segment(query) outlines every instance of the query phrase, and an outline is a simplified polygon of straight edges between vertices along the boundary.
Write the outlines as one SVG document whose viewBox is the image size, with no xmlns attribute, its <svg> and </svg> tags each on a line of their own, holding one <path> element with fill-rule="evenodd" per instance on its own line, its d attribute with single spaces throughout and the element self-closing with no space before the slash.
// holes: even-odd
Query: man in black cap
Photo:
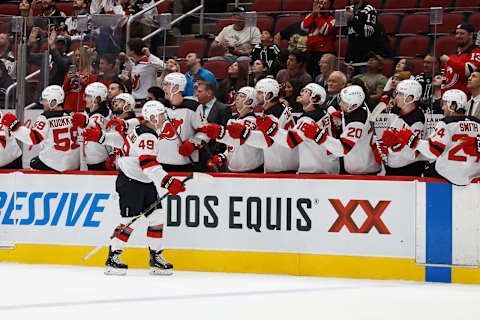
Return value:
<svg viewBox="0 0 480 320">
<path fill-rule="evenodd" d="M 480 70 L 480 48 L 473 43 L 474 27 L 468 23 L 463 23 L 457 26 L 455 36 L 457 43 L 457 53 L 449 56 L 444 54 L 440 57 L 440 61 L 445 64 L 443 76 L 445 80 L 442 86 L 442 94 L 447 90 L 454 89 L 458 89 L 464 92 L 469 96 L 471 94 L 467 87 L 467 81 L 470 75 L 477 70 Z"/>
</svg>

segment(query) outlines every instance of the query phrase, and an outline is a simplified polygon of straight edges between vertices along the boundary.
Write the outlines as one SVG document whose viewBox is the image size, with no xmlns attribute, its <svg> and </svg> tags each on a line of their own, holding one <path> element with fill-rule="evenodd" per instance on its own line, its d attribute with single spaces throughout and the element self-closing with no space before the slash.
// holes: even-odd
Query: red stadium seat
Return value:
<svg viewBox="0 0 480 320">
<path fill-rule="evenodd" d="M 348 44 L 348 39 L 346 38 L 342 38 L 340 42 L 337 38 L 335 45 L 335 55 L 336 55 L 341 58 L 344 58 L 346 55 Z M 339 47 L 340 44 L 340 55 L 338 55 Z"/>
<path fill-rule="evenodd" d="M 286 49 L 288 49 L 288 44 L 289 44 L 288 40 L 281 40 L 280 44 L 280 48 L 281 50 Z"/>
<path fill-rule="evenodd" d="M 397 36 L 404 36 L 422 34 L 427 34 L 429 31 L 429 23 L 430 19 L 429 15 L 423 14 L 414 14 L 410 15 L 406 15 L 403 19 Z"/>
<path fill-rule="evenodd" d="M 273 18 L 271 17 L 258 17 L 257 20 L 257 26 L 261 32 L 262 31 L 267 30 L 267 31 L 272 32 L 273 26 Z"/>
<path fill-rule="evenodd" d="M 227 75 L 229 64 L 228 62 L 224 61 L 208 61 L 204 63 L 203 68 L 204 68 L 212 72 L 216 78 L 217 79 L 225 79 Z"/>
<path fill-rule="evenodd" d="M 384 24 L 387 34 L 393 34 L 397 33 L 400 19 L 400 15 L 390 14 L 380 14 L 379 13 L 378 18 Z"/>
<path fill-rule="evenodd" d="M 423 56 L 427 54 L 429 47 L 429 38 L 424 36 L 416 36 L 412 37 L 408 37 L 401 39 L 400 43 L 398 47 L 397 57 L 411 57 L 413 58 L 419 56 Z"/>
<path fill-rule="evenodd" d="M 440 56 L 443 54 L 449 54 L 453 52 L 456 52 L 457 48 L 457 43 L 455 37 L 456 36 L 449 36 L 447 37 L 440 37 L 436 39 L 435 50 L 435 52 L 436 56 Z M 432 48 L 432 53 L 433 51 L 433 46 Z"/>
<path fill-rule="evenodd" d="M 382 74 L 388 78 L 388 77 L 392 76 L 394 63 L 393 62 L 391 59 L 384 59 L 384 66 L 382 70 Z"/>
<path fill-rule="evenodd" d="M 421 0 L 419 6 L 419 8 L 424 8 L 439 7 L 448 8 L 452 7 L 452 0 Z"/>
<path fill-rule="evenodd" d="M 255 0 L 253 6 L 252 11 L 255 11 L 261 13 L 268 13 L 277 12 L 281 11 L 282 0 Z"/>
<path fill-rule="evenodd" d="M 56 1 L 55 4 L 56 8 L 60 11 L 65 13 L 68 16 L 72 16 L 73 12 L 73 2 L 62 2 Z"/>
<path fill-rule="evenodd" d="M 167 1 L 157 6 L 157 10 L 158 14 L 169 13 L 172 5 L 172 1 Z"/>
<path fill-rule="evenodd" d="M 438 33 L 445 34 L 451 34 L 455 32 L 456 28 L 456 26 L 463 22 L 465 18 L 463 14 L 459 13 L 449 13 L 443 15 L 443 23 L 437 25 L 437 35 Z M 431 27 L 431 31 L 433 34 L 434 30 L 434 25 L 432 25 Z"/>
<path fill-rule="evenodd" d="M 201 58 L 204 56 L 206 48 L 207 45 L 206 40 L 200 39 L 193 39 L 195 40 L 191 40 L 183 41 L 180 45 L 180 47 L 177 56 L 179 58 L 184 58 L 188 55 L 186 54 L 193 52 L 197 54 L 197 57 Z"/>
<path fill-rule="evenodd" d="M 4 33 L 9 34 L 10 32 L 10 17 L 3 17 L 1 18 L 0 19 L 0 33 Z"/>
<path fill-rule="evenodd" d="M 336 0 L 334 4 L 335 9 L 344 9 L 347 5 L 348 0 Z"/>
<path fill-rule="evenodd" d="M 422 71 L 423 73 L 423 59 L 421 58 L 415 58 L 410 60 L 414 66 L 413 76 L 421 73 Z"/>
<path fill-rule="evenodd" d="M 473 25 L 476 31 L 480 29 L 480 13 L 475 13 L 477 14 L 472 14 L 469 19 L 469 23 Z"/>
<path fill-rule="evenodd" d="M 285 0 L 283 10 L 286 11 L 310 11 L 312 8 L 313 1 L 311 0 Z"/>
<path fill-rule="evenodd" d="M 382 9 L 384 1 L 382 0 L 368 0 L 368 3 L 372 5 L 376 10 L 377 8 L 377 12 L 380 9 Z"/>
<path fill-rule="evenodd" d="M 188 71 L 187 66 L 187 61 L 183 60 L 179 60 L 181 61 L 176 61 L 179 63 L 180 67 L 180 72 L 184 74 Z"/>
<path fill-rule="evenodd" d="M 209 58 L 217 56 L 223 56 L 225 53 L 224 47 L 218 46 L 214 48 L 211 45 L 208 51 L 207 57 Z"/>
<path fill-rule="evenodd" d="M 456 11 L 461 10 L 466 11 L 464 10 L 472 11 L 476 10 L 477 12 L 480 8 L 480 7 L 477 0 L 456 0 L 455 5 Z"/>
<path fill-rule="evenodd" d="M 215 36 L 219 34 L 222 30 L 225 27 L 234 23 L 233 19 L 229 18 L 225 18 L 218 21 L 216 27 Z"/>
<path fill-rule="evenodd" d="M 14 4 L 7 4 L 3 3 L 5 4 L 0 4 L 0 15 L 9 15 L 13 16 L 17 15 L 18 11 L 18 5 Z"/>
<path fill-rule="evenodd" d="M 390 10 L 407 9 L 415 9 L 416 7 L 417 0 L 400 0 L 402 1 L 396 0 L 386 0 L 384 4 L 384 10 L 388 11 L 390 8 Z M 400 12 L 401 11 L 397 12 L 400 13 Z"/>
<path fill-rule="evenodd" d="M 276 23 L 275 28 L 274 34 L 278 33 L 279 32 L 290 25 L 295 23 L 303 21 L 303 16 L 293 15 L 289 16 L 285 16 L 279 17 Z"/>
</svg>

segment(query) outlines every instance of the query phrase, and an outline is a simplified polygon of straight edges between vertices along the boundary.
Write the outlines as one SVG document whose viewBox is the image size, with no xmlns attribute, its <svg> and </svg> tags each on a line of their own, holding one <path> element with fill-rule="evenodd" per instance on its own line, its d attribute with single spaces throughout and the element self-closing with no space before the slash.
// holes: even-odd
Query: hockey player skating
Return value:
<svg viewBox="0 0 480 320">
<path fill-rule="evenodd" d="M 340 93 L 340 105 L 342 112 L 342 131 L 339 139 L 334 138 L 328 134 L 327 128 L 321 129 L 318 125 L 306 123 L 303 128 L 304 134 L 306 138 L 314 140 L 320 146 L 322 146 L 337 157 L 343 157 L 344 161 L 345 171 L 350 174 L 374 174 L 380 172 L 380 166 L 375 160 L 372 145 L 373 141 L 371 128 L 368 121 L 368 112 L 364 103 L 365 95 L 361 87 L 356 85 L 352 85 L 343 89 Z"/>
<path fill-rule="evenodd" d="M 145 120 L 133 130 L 127 137 L 126 143 L 118 132 L 105 133 L 98 129 L 87 129 L 84 134 L 85 140 L 107 144 L 117 147 L 121 147 L 125 155 L 118 160 L 119 172 L 116 182 L 116 190 L 119 195 L 119 201 L 121 221 L 114 232 L 121 229 L 131 218 L 138 215 L 158 199 L 158 191 L 165 187 L 173 195 L 183 192 L 185 188 L 179 180 L 174 178 L 164 171 L 157 159 L 159 141 L 157 131 L 162 128 L 166 119 L 164 105 L 157 101 L 149 101 L 142 107 L 142 114 Z M 149 247 L 151 274 L 173 274 L 173 266 L 162 257 L 163 220 L 166 213 L 164 208 L 159 207 L 147 216 L 148 225 L 147 232 L 147 242 Z M 111 240 L 108 257 L 106 263 L 105 274 L 125 275 L 128 268 L 121 260 L 120 256 L 134 228 L 128 227 Z"/>
<path fill-rule="evenodd" d="M 86 108 L 84 112 L 75 113 L 73 116 L 74 125 L 80 128 L 97 128 L 103 130 L 113 114 L 107 105 L 107 101 L 108 89 L 103 83 L 95 82 L 88 85 L 85 89 L 84 98 L 86 102 Z M 103 170 L 112 169 L 109 156 L 109 150 L 103 146 L 94 142 L 84 144 L 84 151 L 88 170 Z"/>
<path fill-rule="evenodd" d="M 38 156 L 32 159 L 30 165 L 32 169 L 43 170 L 48 170 L 61 172 L 69 170 L 78 170 L 80 165 L 80 159 L 79 155 L 80 147 L 77 141 L 77 128 L 73 125 L 72 118 L 70 111 L 64 110 L 62 105 L 65 97 L 63 89 L 57 85 L 53 85 L 45 88 L 42 92 L 42 97 L 41 102 L 44 108 L 44 112 L 36 119 L 32 128 L 28 129 L 19 122 L 14 114 L 8 113 L 2 117 L 2 124 L 7 127 L 16 138 L 26 144 L 31 145 L 35 145 L 43 143 L 43 147 Z"/>
<path fill-rule="evenodd" d="M 14 136 L 10 132 L 8 127 L 1 124 L 3 115 L 0 110 L 0 169 L 22 169 L 22 152 Z"/>
<path fill-rule="evenodd" d="M 230 119 L 226 126 L 214 123 L 210 123 L 202 129 L 210 139 L 215 139 L 220 142 L 224 143 L 229 146 L 225 153 L 216 155 L 207 161 L 207 167 L 212 171 L 218 171 L 226 165 L 229 172 L 258 173 L 263 173 L 263 150 L 244 143 L 244 140 L 239 139 L 242 131 L 256 130 L 256 119 L 253 110 L 256 104 L 256 92 L 254 88 L 250 87 L 242 87 L 238 92 L 235 101 L 235 106 L 238 113 L 235 119 Z"/>
<path fill-rule="evenodd" d="M 415 152 L 419 152 L 433 162 L 430 166 L 430 170 L 426 174 L 427 176 L 443 178 L 456 185 L 468 185 L 472 179 L 480 176 L 480 150 L 478 142 L 478 137 L 480 134 L 480 120 L 476 118 L 467 116 L 465 114 L 467 103 L 467 97 L 463 91 L 456 89 L 452 89 L 445 92 L 442 97 L 442 109 L 444 112 L 445 118 L 438 122 L 433 132 L 426 140 L 422 140 L 420 134 L 405 127 L 399 131 L 394 129 L 386 130 L 382 137 L 383 142 L 389 146 L 400 144 Z"/>
</svg>

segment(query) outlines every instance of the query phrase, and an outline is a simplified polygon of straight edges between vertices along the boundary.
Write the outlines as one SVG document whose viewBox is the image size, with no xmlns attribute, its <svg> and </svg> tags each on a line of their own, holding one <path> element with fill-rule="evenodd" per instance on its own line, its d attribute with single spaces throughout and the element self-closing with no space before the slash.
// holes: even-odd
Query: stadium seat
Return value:
<svg viewBox="0 0 480 320">
<path fill-rule="evenodd" d="M 437 34 L 442 34 L 446 35 L 451 34 L 455 32 L 456 26 L 463 22 L 465 18 L 463 14 L 459 13 L 449 13 L 443 15 L 443 23 L 437 25 Z M 431 33 L 435 32 L 434 31 L 434 25 L 432 25 L 431 28 Z"/>
<path fill-rule="evenodd" d="M 393 34 L 397 33 L 400 19 L 400 15 L 390 14 L 380 14 L 379 13 L 378 18 L 384 24 L 387 34 Z"/>
<path fill-rule="evenodd" d="M 340 44 L 340 53 L 339 57 L 343 59 L 346 55 L 348 44 L 348 39 L 346 38 L 342 38 L 340 42 L 337 38 L 335 45 L 335 53 L 338 57 L 339 46 Z"/>
<path fill-rule="evenodd" d="M 255 11 L 261 13 L 268 13 L 277 12 L 281 11 L 282 0 L 255 0 L 253 4 L 252 12 L 253 11 Z"/>
<path fill-rule="evenodd" d="M 5 4 L 0 4 L 0 15 L 9 15 L 13 16 L 17 15 L 18 11 L 18 5 L 14 4 L 13 4 L 3 3 Z"/>
<path fill-rule="evenodd" d="M 172 5 L 172 1 L 167 1 L 157 6 L 157 10 L 158 14 L 169 13 Z"/>
<path fill-rule="evenodd" d="M 474 13 L 476 14 L 472 14 L 469 19 L 469 23 L 473 25 L 476 31 L 480 29 L 480 13 Z"/>
<path fill-rule="evenodd" d="M 225 79 L 227 75 L 227 70 L 229 66 L 229 63 L 225 61 L 208 61 L 204 63 L 203 68 L 208 70 L 212 72 L 216 78 L 217 79 Z"/>
<path fill-rule="evenodd" d="M 347 5 L 348 0 L 336 0 L 334 4 L 335 9 L 345 9 L 345 8 Z"/>
<path fill-rule="evenodd" d="M 380 9 L 382 9 L 384 1 L 382 0 L 368 0 L 368 3 L 372 5 L 377 11 Z"/>
<path fill-rule="evenodd" d="M 219 34 L 222 30 L 225 27 L 234 23 L 233 19 L 229 18 L 224 18 L 226 19 L 220 19 L 217 23 L 216 27 L 215 36 Z"/>
<path fill-rule="evenodd" d="M 392 60 L 390 59 L 384 59 L 384 66 L 382 70 L 382 74 L 388 78 L 393 75 L 393 68 L 394 64 Z"/>
<path fill-rule="evenodd" d="M 414 68 L 413 75 L 417 75 L 423 72 L 423 59 L 421 58 L 415 58 L 410 60 L 414 66 Z"/>
<path fill-rule="evenodd" d="M 55 4 L 56 8 L 61 11 L 65 13 L 68 16 L 72 16 L 73 12 L 73 2 L 64 2 L 56 1 Z"/>
<path fill-rule="evenodd" d="M 288 49 L 288 44 L 289 44 L 288 40 L 281 40 L 280 44 L 280 48 L 281 50 L 286 49 Z"/>
<path fill-rule="evenodd" d="M 212 48 L 212 46 L 210 46 L 208 52 L 207 57 L 209 58 L 217 56 L 223 56 L 225 53 L 225 51 L 223 47 L 219 46 Z"/>
<path fill-rule="evenodd" d="M 265 30 L 272 32 L 273 26 L 273 19 L 274 18 L 265 16 L 263 17 L 257 17 L 257 26 L 261 32 Z"/>
<path fill-rule="evenodd" d="M 384 4 L 384 9 L 387 13 L 389 9 L 390 10 L 407 9 L 415 9 L 416 7 L 417 0 L 404 0 L 398 1 L 400 0 L 386 0 Z M 397 13 L 401 13 L 399 10 Z"/>
<path fill-rule="evenodd" d="M 418 8 L 427 8 L 436 7 L 451 8 L 452 6 L 452 0 L 421 0 Z"/>
<path fill-rule="evenodd" d="M 206 40 L 200 39 L 193 39 L 195 40 L 191 40 L 183 41 L 180 45 L 180 47 L 177 56 L 179 58 L 185 58 L 187 54 L 193 52 L 197 54 L 197 57 L 201 58 L 204 56 L 206 48 L 207 45 Z"/>
<path fill-rule="evenodd" d="M 445 37 L 440 37 L 436 39 L 435 48 L 435 52 L 436 56 L 440 56 L 443 54 L 447 54 L 447 55 L 453 52 L 456 52 L 457 48 L 457 43 L 455 37 L 456 36 L 449 36 Z M 433 46 L 432 48 L 432 53 L 433 51 Z"/>
<path fill-rule="evenodd" d="M 282 16 L 278 18 L 276 24 L 275 23 L 275 28 L 274 35 L 290 25 L 295 23 L 303 21 L 303 16 L 293 15 L 289 16 Z"/>
<path fill-rule="evenodd" d="M 313 1 L 311 0 L 285 0 L 284 5 L 283 11 L 288 11 L 286 12 L 295 11 L 309 11 L 312 9 L 312 5 Z"/>
<path fill-rule="evenodd" d="M 480 8 L 480 7 L 477 0 L 456 0 L 455 5 L 456 11 L 474 11 L 472 10 L 478 11 Z"/>
<path fill-rule="evenodd" d="M 407 37 L 402 39 L 401 40 L 398 47 L 397 58 L 405 57 L 409 57 L 414 58 L 418 56 L 423 56 L 427 54 L 429 47 L 429 38 L 424 36 L 415 36 L 411 37 Z"/>
<path fill-rule="evenodd" d="M 429 15 L 423 14 L 414 14 L 410 15 L 406 15 L 403 19 L 400 26 L 399 32 L 396 36 L 408 36 L 420 34 L 427 34 L 429 31 L 429 22 L 430 20 Z"/>
<path fill-rule="evenodd" d="M 187 66 L 187 61 L 183 60 L 177 60 L 178 64 L 179 62 L 180 68 L 180 72 L 184 74 L 188 71 Z"/>
</svg>

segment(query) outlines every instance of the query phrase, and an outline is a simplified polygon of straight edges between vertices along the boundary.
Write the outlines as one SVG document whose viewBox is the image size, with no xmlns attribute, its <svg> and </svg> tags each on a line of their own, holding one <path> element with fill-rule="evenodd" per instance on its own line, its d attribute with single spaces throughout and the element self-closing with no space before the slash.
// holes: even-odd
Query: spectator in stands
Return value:
<svg viewBox="0 0 480 320">
<path fill-rule="evenodd" d="M 374 52 L 370 52 L 369 57 L 367 64 L 367 69 L 366 73 L 360 74 L 353 77 L 354 78 L 360 78 L 364 82 L 367 87 L 369 95 L 372 100 L 375 104 L 378 103 L 384 89 L 387 79 L 381 72 L 383 70 L 384 64 L 383 58 L 379 55 L 375 54 Z M 347 69 L 348 77 L 352 77 L 354 70 L 353 65 L 350 63 Z"/>
<path fill-rule="evenodd" d="M 123 15 L 125 14 L 121 5 L 117 4 L 118 3 L 114 0 L 92 0 L 91 2 L 90 9 L 90 13 L 93 14 L 112 14 Z"/>
<path fill-rule="evenodd" d="M 431 108 L 432 102 L 433 104 L 432 97 L 433 93 L 432 84 L 433 79 L 435 76 L 440 74 L 440 67 L 439 59 L 430 53 L 425 56 L 423 63 L 423 72 L 419 74 L 414 79 L 421 84 L 422 88 L 422 96 L 419 102 L 419 107 L 421 107 L 424 111 Z"/>
<path fill-rule="evenodd" d="M 248 79 L 248 71 L 244 64 L 238 62 L 234 62 L 228 67 L 227 76 L 220 84 L 218 89 L 216 92 L 216 96 L 220 101 L 228 106 L 233 105 L 235 100 L 236 95 L 239 89 L 247 85 Z"/>
<path fill-rule="evenodd" d="M 261 34 L 261 43 L 256 45 L 253 50 L 251 54 L 251 65 L 257 60 L 261 60 L 265 62 L 269 69 L 272 68 L 273 64 L 276 62 L 278 55 L 280 51 L 279 47 L 273 43 L 273 39 L 272 35 L 269 30 L 264 30 Z"/>
<path fill-rule="evenodd" d="M 163 80 L 167 74 L 175 72 L 181 72 L 180 66 L 178 62 L 174 59 L 170 59 L 166 61 L 166 65 L 165 69 L 162 73 L 160 77 L 157 78 L 157 83 L 160 88 L 161 88 L 163 84 Z"/>
<path fill-rule="evenodd" d="M 465 92 L 469 97 L 470 93 L 467 87 L 467 81 L 472 72 L 480 69 L 480 48 L 473 43 L 474 27 L 468 23 L 463 23 L 458 25 L 455 32 L 455 36 L 457 44 L 457 53 L 449 56 L 444 54 L 440 58 L 441 63 L 445 65 L 443 75 L 445 81 L 442 87 L 442 95 L 445 90 L 458 89 Z"/>
<path fill-rule="evenodd" d="M 112 103 L 114 98 L 118 95 L 122 93 L 128 93 L 127 90 L 122 82 L 117 81 L 113 81 L 113 83 L 112 81 L 108 87 L 107 102 L 107 104 L 111 107 L 112 107 Z"/>
<path fill-rule="evenodd" d="M 471 98 L 467 105 L 467 115 L 477 117 L 475 118 L 480 119 L 480 71 L 473 71 L 468 79 L 467 86 L 471 93 Z"/>
<path fill-rule="evenodd" d="M 255 46 L 260 43 L 261 36 L 258 27 L 254 26 L 245 26 L 245 16 L 244 18 L 245 10 L 243 7 L 237 7 L 234 11 L 233 18 L 234 24 L 224 27 L 222 30 L 216 37 L 211 46 L 213 48 L 221 46 L 225 49 L 225 55 L 222 57 L 214 57 L 210 60 L 224 60 L 230 63 L 237 61 L 250 61 L 250 54 Z"/>
<path fill-rule="evenodd" d="M 215 77 L 212 72 L 208 70 L 203 68 L 201 64 L 201 59 L 197 55 L 197 54 L 192 52 L 187 54 L 186 59 L 187 63 L 186 66 L 189 71 L 185 74 L 187 82 L 185 89 L 183 92 L 183 97 L 190 96 L 194 96 L 194 85 L 197 79 L 200 78 L 206 81 L 210 81 L 215 89 L 217 84 Z"/>
<path fill-rule="evenodd" d="M 320 74 L 316 75 L 315 82 L 325 88 L 326 88 L 326 82 L 328 78 L 333 71 L 337 70 L 336 65 L 337 65 L 336 60 L 336 56 L 332 54 L 328 53 L 327 53 L 323 55 L 322 56 L 318 62 Z"/>
<path fill-rule="evenodd" d="M 346 62 L 361 63 L 365 65 L 369 57 L 369 52 L 376 47 L 375 37 L 377 14 L 376 9 L 366 1 L 362 0 L 353 0 L 353 8 L 348 6 L 346 12 L 348 31 L 348 46 L 345 59 Z M 356 68 L 354 75 L 361 72 L 366 68 Z"/>
<path fill-rule="evenodd" d="M 299 97 L 301 91 L 303 87 L 302 87 L 301 83 L 291 80 L 293 81 L 287 81 L 279 84 L 280 89 L 278 94 L 279 100 L 282 103 L 286 106 L 290 108 L 292 112 L 304 112 L 301 104 L 297 102 L 297 97 Z"/>
<path fill-rule="evenodd" d="M 5 33 L 0 33 L 0 61 L 2 61 L 7 70 L 8 73 L 11 78 L 14 79 L 16 78 L 16 68 L 15 55 L 11 50 L 11 46 L 9 38 L 7 34 Z"/>
<path fill-rule="evenodd" d="M 252 74 L 249 79 L 249 86 L 254 87 L 258 81 L 266 77 L 269 73 L 269 69 L 265 62 L 259 59 L 255 61 L 254 62 L 252 66 Z"/>
<path fill-rule="evenodd" d="M 160 101 L 160 99 L 164 99 L 165 98 L 165 94 L 164 90 L 160 87 L 154 86 L 155 87 L 150 87 L 147 91 L 147 101 L 154 100 Z M 163 102 L 162 100 L 161 102 Z"/>
<path fill-rule="evenodd" d="M 305 52 L 307 49 L 307 39 L 308 33 L 301 28 L 301 22 L 297 22 L 290 25 L 283 29 L 274 36 L 274 43 L 279 47 L 281 47 L 281 40 L 288 40 L 288 51 L 292 51 L 296 49 Z"/>
<path fill-rule="evenodd" d="M 335 23 L 335 18 L 331 13 L 333 9 L 333 1 L 329 0 L 313 0 L 313 6 L 312 13 L 307 15 L 301 23 L 301 27 L 303 30 L 308 32 L 307 43 L 307 70 L 314 79 L 320 72 L 318 62 L 324 53 L 335 53 L 335 47 L 336 34 Z"/>
<path fill-rule="evenodd" d="M 96 82 L 97 74 L 92 73 L 92 65 L 90 59 L 90 51 L 88 47 L 81 46 L 75 50 L 73 58 L 73 64 L 65 76 L 63 87 L 65 94 L 65 99 L 64 108 L 67 110 L 71 110 L 76 112 L 85 110 L 86 103 L 83 98 L 85 89 L 90 83 Z"/>
<path fill-rule="evenodd" d="M 340 97 L 339 95 L 342 89 L 346 87 L 347 83 L 347 77 L 343 72 L 339 71 L 333 71 L 328 78 L 326 83 L 327 85 L 327 96 L 324 109 L 328 109 L 331 107 L 337 110 L 340 110 L 339 105 L 340 101 Z"/>
<path fill-rule="evenodd" d="M 14 83 L 14 81 L 9 75 L 4 63 L 0 59 L 0 106 L 2 106 L 2 109 L 5 104 L 5 96 L 6 90 L 10 85 Z"/>
<path fill-rule="evenodd" d="M 308 83 L 312 82 L 312 77 L 305 71 L 306 55 L 302 51 L 294 50 L 289 54 L 287 62 L 287 68 L 279 71 L 276 77 L 277 82 L 280 83 L 287 81 L 296 81 L 300 83 L 302 88 Z"/>
<path fill-rule="evenodd" d="M 73 6 L 73 13 L 71 17 L 67 17 L 65 23 L 66 29 L 63 34 L 69 41 L 83 40 L 80 32 L 78 29 L 78 16 L 85 16 L 89 14 L 88 7 L 88 0 L 74 0 L 72 4 Z"/>
<path fill-rule="evenodd" d="M 26 17 L 32 17 L 34 8 L 31 4 L 31 1 L 29 0 L 21 0 L 19 3 L 19 10 L 17 15 L 19 16 Z"/>
<path fill-rule="evenodd" d="M 63 12 L 57 9 L 55 5 L 56 1 L 54 0 L 42 0 L 42 13 L 39 15 L 42 17 L 48 17 L 49 23 L 51 25 L 58 31 L 64 28 L 66 14 Z M 33 2 L 31 6 L 35 7 Z"/>
<path fill-rule="evenodd" d="M 105 54 L 100 58 L 99 65 L 99 73 L 97 81 L 103 83 L 108 88 L 111 83 L 116 82 L 121 82 L 121 79 L 119 77 L 118 72 L 115 67 L 116 61 L 116 56 L 112 54 Z"/>
<path fill-rule="evenodd" d="M 410 60 L 406 58 L 401 58 L 397 63 L 395 67 L 394 73 L 405 71 L 406 71 L 410 72 L 412 80 L 416 79 L 413 75 L 414 71 L 414 65 L 411 60 Z M 386 84 L 384 88 L 384 92 L 390 91 L 391 89 L 391 85 L 393 77 L 392 75 L 391 77 L 389 77 Z"/>
</svg>

